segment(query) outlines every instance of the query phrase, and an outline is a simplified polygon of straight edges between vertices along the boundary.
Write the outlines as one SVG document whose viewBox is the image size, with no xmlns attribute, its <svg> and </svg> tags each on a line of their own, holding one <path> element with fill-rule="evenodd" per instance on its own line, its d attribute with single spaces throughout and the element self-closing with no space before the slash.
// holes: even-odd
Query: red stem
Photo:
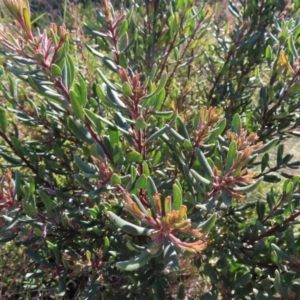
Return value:
<svg viewBox="0 0 300 300">
<path fill-rule="evenodd" d="M 277 225 L 272 227 L 272 228 L 265 232 L 259 235 L 255 238 L 243 240 L 242 242 L 247 242 L 248 244 L 252 244 L 256 241 L 261 240 L 263 238 L 271 236 L 281 225 L 279 224 Z M 300 212 L 297 212 L 292 215 L 283 222 L 283 224 L 286 224 L 293 221 L 299 216 L 300 216 Z"/>
</svg>

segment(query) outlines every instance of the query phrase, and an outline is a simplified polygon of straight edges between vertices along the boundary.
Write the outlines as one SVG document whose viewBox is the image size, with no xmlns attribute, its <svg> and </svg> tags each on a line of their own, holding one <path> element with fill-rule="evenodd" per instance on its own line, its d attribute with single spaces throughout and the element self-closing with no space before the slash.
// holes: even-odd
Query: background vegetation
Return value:
<svg viewBox="0 0 300 300">
<path fill-rule="evenodd" d="M 300 249 L 299 217 L 300 179 L 297 175 L 300 161 L 290 153 L 285 153 L 285 145 L 296 143 L 299 136 L 299 52 L 300 36 L 299 1 L 266 0 L 238 1 L 216 5 L 193 0 L 153 1 L 110 1 L 76 3 L 33 1 L 23 1 L 3 0 L 4 18 L 0 26 L 1 73 L 0 124 L 0 272 L 1 292 L 4 299 L 160 299 L 300 299 L 299 253 Z"/>
</svg>

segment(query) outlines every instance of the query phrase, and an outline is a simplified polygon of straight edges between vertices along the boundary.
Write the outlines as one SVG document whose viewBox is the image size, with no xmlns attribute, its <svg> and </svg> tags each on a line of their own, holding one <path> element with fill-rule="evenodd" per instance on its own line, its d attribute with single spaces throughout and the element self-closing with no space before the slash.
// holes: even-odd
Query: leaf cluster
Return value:
<svg viewBox="0 0 300 300">
<path fill-rule="evenodd" d="M 283 299 L 298 299 L 300 292 L 299 256 L 300 244 L 299 224 L 300 177 L 292 175 L 291 170 L 297 170 L 300 164 L 291 154 L 284 153 L 284 144 L 299 137 L 299 89 L 300 69 L 298 52 L 300 29 L 299 0 L 287 6 L 284 1 L 233 1 L 228 8 L 234 21 L 232 28 L 226 28 L 221 20 L 213 22 L 214 9 L 205 3 L 188 0 L 156 1 L 132 1 L 128 8 L 120 10 L 105 0 L 95 13 L 96 19 L 85 18 L 85 55 L 92 61 L 78 60 L 73 34 L 65 27 L 52 24 L 43 31 L 33 29 L 29 2 L 5 0 L 4 4 L 14 20 L 14 25 L 0 28 L 0 48 L 7 59 L 1 74 L 0 135 L 0 206 L 1 216 L 0 241 L 7 249 L 17 247 L 24 266 L 20 275 L 3 283 L 4 297 L 45 297 L 57 299 L 118 299 L 123 296 L 129 299 L 187 299 Z M 196 282 L 200 276 L 208 282 L 205 290 L 191 296 L 187 286 L 180 284 L 172 294 L 169 285 L 182 279 L 186 263 L 193 271 L 191 280 Z M 263 195 L 256 193 L 263 181 L 264 187 Z"/>
</svg>

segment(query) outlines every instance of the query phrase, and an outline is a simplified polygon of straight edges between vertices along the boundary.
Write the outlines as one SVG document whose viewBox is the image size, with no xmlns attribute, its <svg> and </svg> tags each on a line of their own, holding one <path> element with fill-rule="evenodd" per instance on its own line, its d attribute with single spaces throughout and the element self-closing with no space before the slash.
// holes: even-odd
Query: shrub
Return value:
<svg viewBox="0 0 300 300">
<path fill-rule="evenodd" d="M 299 59 L 297 51 L 300 32 L 298 12 L 299 0 L 288 6 L 282 1 L 239 1 L 228 8 L 234 19 L 232 27 L 227 29 L 222 21 L 212 23 L 213 10 L 210 6 L 192 1 L 132 1 L 132 7 L 126 11 L 115 11 L 108 0 L 103 1 L 94 24 L 88 17 L 85 24 L 87 52 L 79 56 L 72 35 L 65 26 L 52 24 L 43 31 L 32 29 L 28 1 L 3 0 L 15 24 L 0 29 L 0 46 L 6 60 L 2 73 L 0 119 L 0 151 L 2 172 L 0 190 L 1 219 L 0 240 L 7 251 L 15 251 L 22 263 L 22 271 L 3 280 L 3 296 L 9 298 L 40 297 L 72 299 L 119 299 L 122 295 L 130 299 L 219 299 L 298 299 L 300 293 L 299 254 L 300 246 L 299 221 L 300 177 L 291 175 L 288 169 L 297 169 L 300 161 L 292 161 L 292 154 L 284 154 L 284 142 L 299 135 Z M 186 276 L 196 284 L 202 278 L 206 281 L 205 290 L 189 291 Z M 260 182 L 264 182 L 264 194 L 256 194 Z M 9 260 L 11 270 L 15 269 L 16 262 Z"/>
</svg>

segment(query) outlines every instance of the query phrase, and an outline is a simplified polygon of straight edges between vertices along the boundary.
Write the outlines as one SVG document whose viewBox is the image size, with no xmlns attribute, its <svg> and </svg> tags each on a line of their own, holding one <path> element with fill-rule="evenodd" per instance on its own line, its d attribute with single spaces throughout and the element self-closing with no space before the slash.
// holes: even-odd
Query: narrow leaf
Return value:
<svg viewBox="0 0 300 300">
<path fill-rule="evenodd" d="M 136 225 L 124 220 L 112 212 L 108 210 L 107 214 L 111 221 L 119 228 L 123 231 L 129 234 L 136 235 L 147 235 L 154 231 L 155 230 L 139 226 Z"/>
<path fill-rule="evenodd" d="M 153 256 L 146 250 L 143 252 L 138 256 L 132 259 L 125 261 L 118 262 L 116 263 L 116 267 L 122 270 L 127 271 L 134 271 L 146 265 Z"/>
<path fill-rule="evenodd" d="M 232 141 L 229 146 L 229 148 L 226 161 L 225 169 L 225 173 L 228 173 L 233 164 L 234 159 L 237 151 L 237 145 L 235 141 Z"/>
<path fill-rule="evenodd" d="M 209 163 L 206 158 L 204 154 L 201 150 L 200 148 L 196 148 L 195 150 L 198 161 L 199 160 L 201 167 L 206 174 L 211 177 L 213 177 L 213 172 Z"/>
<path fill-rule="evenodd" d="M 167 81 L 167 75 L 168 74 L 164 73 L 161 78 L 158 86 L 155 91 L 143 97 L 142 100 L 146 100 L 151 98 L 154 97 L 159 94 L 164 87 Z"/>
<path fill-rule="evenodd" d="M 6 133 L 8 125 L 8 121 L 6 113 L 6 110 L 2 107 L 0 107 L 0 121 L 1 131 L 2 129 L 3 133 Z"/>
<path fill-rule="evenodd" d="M 177 253 L 174 244 L 168 239 L 166 239 L 164 247 L 164 254 L 163 252 L 164 258 L 164 264 L 165 268 L 164 269 L 164 273 L 168 274 L 168 273 L 176 271 L 178 271 L 180 268 Z"/>
<path fill-rule="evenodd" d="M 181 189 L 176 185 L 178 184 L 173 184 L 173 210 L 175 210 L 179 211 L 180 207 L 181 209 L 182 203 L 182 196 Z"/>
<path fill-rule="evenodd" d="M 217 216 L 218 216 L 216 212 L 215 214 L 211 215 L 206 221 L 198 225 L 197 228 L 201 228 L 203 233 L 208 233 L 213 227 L 214 226 L 216 221 L 217 221 Z"/>
<path fill-rule="evenodd" d="M 70 90 L 70 100 L 73 112 L 75 117 L 81 120 L 85 119 L 84 118 L 84 113 L 83 108 L 80 101 L 78 96 L 75 92 L 74 90 Z"/>
</svg>

